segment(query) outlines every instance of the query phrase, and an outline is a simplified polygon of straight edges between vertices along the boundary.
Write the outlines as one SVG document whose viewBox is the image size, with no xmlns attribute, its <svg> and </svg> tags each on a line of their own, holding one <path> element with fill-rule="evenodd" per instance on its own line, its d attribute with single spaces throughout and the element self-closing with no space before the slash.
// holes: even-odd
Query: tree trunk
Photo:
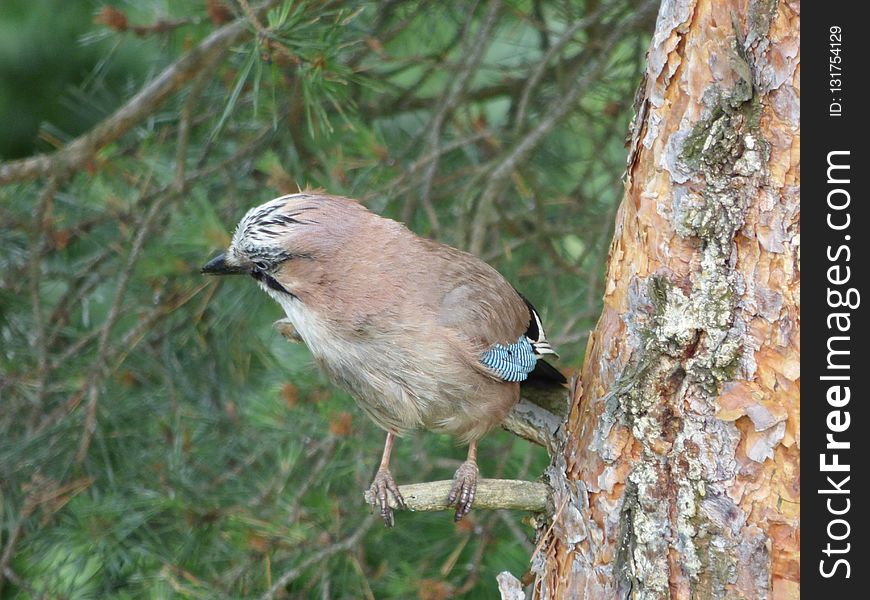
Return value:
<svg viewBox="0 0 870 600">
<path fill-rule="evenodd" d="M 610 252 L 602 317 L 590 339 L 580 381 L 574 386 L 571 411 L 548 475 L 555 492 L 553 519 L 539 528 L 539 546 L 532 560 L 537 598 L 798 598 L 799 587 L 799 2 L 666 0 L 660 9 L 632 129 L 625 191 Z"/>
</svg>

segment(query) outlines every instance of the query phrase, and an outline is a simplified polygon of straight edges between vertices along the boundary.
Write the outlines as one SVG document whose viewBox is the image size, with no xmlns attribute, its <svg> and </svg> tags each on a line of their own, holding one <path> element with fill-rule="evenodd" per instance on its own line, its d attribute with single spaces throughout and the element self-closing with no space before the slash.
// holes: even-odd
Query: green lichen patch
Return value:
<svg viewBox="0 0 870 600">
<path fill-rule="evenodd" d="M 637 580 L 633 558 L 636 545 L 633 514 L 638 510 L 637 486 L 629 480 L 624 493 L 619 522 L 620 526 L 617 539 L 616 555 L 614 560 L 613 571 L 620 597 L 626 598 L 631 597 L 631 591 L 636 586 Z"/>
<path fill-rule="evenodd" d="M 772 24 L 776 16 L 777 0 L 752 0 L 749 4 L 747 21 L 748 29 L 746 44 L 751 45 L 757 40 L 766 38 Z"/>
<path fill-rule="evenodd" d="M 724 383 L 739 377 L 745 349 L 743 328 L 738 321 L 737 302 L 741 286 L 734 264 L 735 237 L 743 226 L 747 207 L 764 182 L 769 149 L 759 130 L 761 105 L 753 84 L 753 69 L 738 31 L 729 60 L 737 75 L 730 91 L 711 86 L 704 98 L 708 113 L 682 137 L 682 147 L 674 147 L 680 177 L 675 177 L 672 223 L 681 237 L 699 239 L 699 267 L 691 276 L 691 287 L 678 286 L 667 275 L 655 274 L 642 284 L 629 328 L 641 344 L 613 392 L 623 421 L 640 445 L 639 458 L 628 478 L 632 493 L 626 493 L 620 518 L 620 541 L 614 573 L 622 588 L 630 590 L 634 581 L 644 581 L 644 589 L 666 597 L 667 567 L 661 560 L 663 543 L 677 550 L 683 559 L 682 569 L 695 583 L 698 597 L 724 598 L 738 568 L 729 549 L 733 543 L 731 529 L 739 516 L 729 503 L 721 483 L 734 477 L 736 448 L 741 436 L 733 423 L 716 420 L 716 400 Z M 763 30 L 769 3 L 758 3 L 751 31 Z"/>
<path fill-rule="evenodd" d="M 734 174 L 735 166 L 744 154 L 747 149 L 754 151 L 760 150 L 754 140 L 760 139 L 758 130 L 761 111 L 761 104 L 758 97 L 754 95 L 746 96 L 744 91 L 732 90 L 732 94 L 726 94 L 714 87 L 712 95 L 716 100 L 708 117 L 695 124 L 685 139 L 680 155 L 681 160 L 703 180 L 707 182 L 716 184 L 715 177 Z"/>
<path fill-rule="evenodd" d="M 724 170 L 742 154 L 741 136 L 737 134 L 743 123 L 742 115 L 731 108 L 726 98 L 720 94 L 720 100 L 713 108 L 709 117 L 696 123 L 685 140 L 681 157 L 686 164 L 691 168 L 698 171 L 712 171 L 718 173 Z"/>
</svg>

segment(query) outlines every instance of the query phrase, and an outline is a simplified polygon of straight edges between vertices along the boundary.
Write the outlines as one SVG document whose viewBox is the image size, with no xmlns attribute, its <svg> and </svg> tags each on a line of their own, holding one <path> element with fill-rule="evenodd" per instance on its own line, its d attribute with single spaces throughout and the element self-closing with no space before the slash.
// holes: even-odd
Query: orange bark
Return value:
<svg viewBox="0 0 870 600">
<path fill-rule="evenodd" d="M 548 474 L 555 491 L 556 516 L 540 530 L 540 548 L 532 560 L 537 598 L 799 598 L 799 2 L 695 0 L 663 3 L 651 47 L 643 93 L 633 128 L 625 190 L 611 247 L 603 313 L 589 341 L 580 384 L 576 385 L 563 443 Z"/>
</svg>

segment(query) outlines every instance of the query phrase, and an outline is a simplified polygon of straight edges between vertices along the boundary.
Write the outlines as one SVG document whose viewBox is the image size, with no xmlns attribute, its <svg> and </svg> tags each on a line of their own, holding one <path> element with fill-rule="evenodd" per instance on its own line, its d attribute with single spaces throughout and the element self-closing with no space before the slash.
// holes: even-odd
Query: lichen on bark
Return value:
<svg viewBox="0 0 870 600">
<path fill-rule="evenodd" d="M 727 506 L 727 513 L 742 518 L 719 484 L 734 477 L 736 464 L 733 457 L 741 437 L 734 424 L 716 419 L 716 399 L 723 383 L 737 376 L 744 350 L 745 325 L 740 323 L 734 307 L 741 282 L 734 268 L 734 236 L 743 224 L 746 207 L 764 181 L 766 145 L 757 128 L 753 95 L 738 103 L 747 94 L 739 85 L 729 94 L 713 86 L 704 98 L 715 98 L 707 117 L 695 124 L 681 148 L 681 181 L 673 184 L 684 188 L 673 208 L 673 227 L 679 236 L 696 240 L 700 247 L 698 267 L 682 288 L 662 273 L 649 277 L 647 288 L 651 311 L 629 310 L 630 328 L 638 332 L 642 345 L 638 359 L 649 365 L 626 397 L 633 437 L 642 446 L 628 478 L 638 491 L 623 500 L 636 505 L 623 511 L 625 536 L 631 539 L 633 551 L 620 556 L 629 563 L 616 565 L 617 573 L 631 573 L 632 580 L 643 580 L 644 597 L 669 597 L 668 542 L 679 554 L 682 572 L 713 598 L 724 596 L 726 586 L 737 581 L 737 562 L 731 547 L 738 543 L 726 532 L 727 523 L 714 521 L 701 507 L 708 497 Z M 661 479 L 672 489 L 660 492 Z"/>
<path fill-rule="evenodd" d="M 542 550 L 533 563 L 539 597 L 736 598 L 796 597 L 797 534 L 796 437 L 797 367 L 797 163 L 798 73 L 797 12 L 794 4 L 761 0 L 744 3 L 692 0 L 663 2 L 632 134 L 625 193 L 611 248 L 603 315 L 590 338 L 582 379 L 575 392 L 557 457 L 548 474 L 555 487 L 556 516 L 540 530 Z M 584 523 L 584 535 L 566 539 L 559 507 L 571 507 L 572 521 Z"/>
</svg>

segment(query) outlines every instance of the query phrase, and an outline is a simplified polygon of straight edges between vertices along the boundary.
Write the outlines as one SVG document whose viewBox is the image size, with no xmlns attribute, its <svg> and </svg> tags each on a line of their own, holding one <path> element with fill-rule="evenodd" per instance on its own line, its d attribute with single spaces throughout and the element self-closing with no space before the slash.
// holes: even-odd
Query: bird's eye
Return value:
<svg viewBox="0 0 870 600">
<path fill-rule="evenodd" d="M 258 261 L 254 261 L 254 264 L 256 268 L 260 271 L 268 271 L 269 269 L 269 264 L 264 261 L 260 260 Z"/>
</svg>

